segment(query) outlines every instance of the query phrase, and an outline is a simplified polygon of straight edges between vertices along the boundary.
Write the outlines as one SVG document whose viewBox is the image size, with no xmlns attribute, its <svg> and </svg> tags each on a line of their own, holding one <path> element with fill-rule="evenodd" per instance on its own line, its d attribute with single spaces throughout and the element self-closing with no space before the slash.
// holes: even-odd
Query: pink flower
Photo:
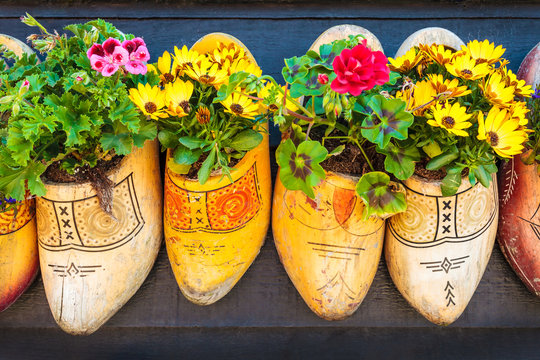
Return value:
<svg viewBox="0 0 540 360">
<path fill-rule="evenodd" d="M 143 39 L 139 37 L 138 37 L 130 41 L 136 42 L 135 43 L 137 46 L 137 48 L 141 46 L 145 46 L 146 48 L 146 45 Z"/>
<path fill-rule="evenodd" d="M 103 76 L 108 77 L 114 74 L 119 69 L 119 65 L 115 64 L 107 64 L 103 69 L 103 71 L 101 72 Z"/>
<path fill-rule="evenodd" d="M 318 77 L 318 82 L 323 85 L 327 84 L 329 80 L 329 78 L 327 74 L 319 74 Z"/>
<path fill-rule="evenodd" d="M 109 56 L 113 55 L 114 51 L 115 51 L 116 47 L 121 47 L 121 43 L 116 39 L 112 38 L 108 38 L 102 45 L 104 52 L 105 50 L 105 55 L 109 55 Z"/>
<path fill-rule="evenodd" d="M 91 48 L 87 51 L 87 55 L 89 59 L 94 55 L 105 56 L 105 53 L 102 45 L 100 44 L 94 43 Z"/>
<path fill-rule="evenodd" d="M 139 61 L 129 61 L 125 66 L 126 70 L 132 74 L 138 74 L 145 75 L 147 71 L 147 66 L 143 63 Z"/>
<path fill-rule="evenodd" d="M 76 79 L 79 83 L 80 82 L 84 80 L 83 79 L 81 76 L 77 76 Z"/>
<path fill-rule="evenodd" d="M 121 65 L 125 65 L 129 60 L 129 55 L 128 51 L 121 46 L 117 46 L 114 50 L 112 56 L 112 62 L 115 64 Z"/>
<path fill-rule="evenodd" d="M 102 72 L 105 67 L 108 63 L 106 59 L 104 57 L 97 55 L 92 55 L 90 59 L 92 69 L 99 71 L 97 72 Z"/>
<path fill-rule="evenodd" d="M 386 57 L 381 51 L 371 51 L 366 45 L 367 40 L 363 40 L 362 44 L 357 45 L 352 49 L 344 49 L 339 56 L 336 57 L 333 62 L 333 67 L 337 77 L 332 81 L 331 86 L 332 90 L 342 94 L 349 93 L 354 96 L 358 96 L 365 90 L 370 90 L 375 86 L 385 84 L 389 79 L 389 70 Z"/>
<path fill-rule="evenodd" d="M 132 40 L 126 40 L 122 43 L 122 47 L 127 50 L 129 54 L 132 54 L 136 49 L 137 51 L 137 44 Z"/>
<path fill-rule="evenodd" d="M 147 46 L 139 46 L 136 51 L 130 55 L 130 60 L 137 60 L 142 62 L 146 62 L 147 61 L 150 59 L 150 56 L 146 47 Z"/>
</svg>

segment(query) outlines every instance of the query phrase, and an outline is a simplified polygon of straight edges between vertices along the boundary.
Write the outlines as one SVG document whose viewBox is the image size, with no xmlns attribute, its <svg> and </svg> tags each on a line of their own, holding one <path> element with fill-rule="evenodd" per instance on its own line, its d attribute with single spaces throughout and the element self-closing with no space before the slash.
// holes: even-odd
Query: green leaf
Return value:
<svg viewBox="0 0 540 360">
<path fill-rule="evenodd" d="M 484 166 L 481 165 L 473 169 L 473 172 L 475 176 L 484 187 L 488 188 L 490 185 L 492 179 L 491 174 Z"/>
<path fill-rule="evenodd" d="M 213 148 L 210 152 L 207 158 L 206 158 L 198 172 L 198 177 L 200 185 L 201 184 L 205 184 L 209 177 L 212 169 L 215 163 L 216 154 L 216 150 Z"/>
<path fill-rule="evenodd" d="M 287 83 L 291 84 L 295 82 L 302 81 L 303 78 L 307 76 L 308 70 L 306 65 L 310 63 L 310 58 L 306 56 L 299 57 L 293 57 L 285 60 L 285 66 L 282 70 L 282 74 L 284 79 Z"/>
<path fill-rule="evenodd" d="M 100 143 L 102 147 L 106 152 L 112 149 L 119 155 L 126 155 L 131 153 L 133 145 L 133 140 L 130 133 L 125 132 L 123 133 L 104 133 L 100 139 Z"/>
<path fill-rule="evenodd" d="M 158 134 L 158 139 L 162 146 L 168 149 L 173 148 L 177 146 L 179 142 L 176 134 L 168 130 L 160 130 Z"/>
<path fill-rule="evenodd" d="M 12 125 L 10 129 L 10 133 L 6 144 L 10 152 L 12 157 L 18 164 L 22 165 L 26 165 L 30 157 L 30 153 L 33 149 L 33 143 L 29 141 L 25 138 L 22 130 L 18 126 L 21 124 L 17 123 Z"/>
<path fill-rule="evenodd" d="M 461 184 L 461 176 L 462 168 L 458 166 L 447 169 L 447 174 L 442 181 L 441 186 L 442 196 L 451 196 L 455 194 Z"/>
<path fill-rule="evenodd" d="M 390 85 L 394 85 L 398 82 L 396 81 L 401 78 L 401 74 L 400 73 L 391 71 L 389 75 L 389 81 L 386 83 Z"/>
<path fill-rule="evenodd" d="M 297 149 L 291 139 L 287 139 L 286 141 L 281 143 L 278 148 L 276 154 L 276 159 L 280 169 L 280 180 L 287 189 L 292 190 L 302 190 L 309 198 L 315 198 L 313 187 L 320 183 L 325 177 L 325 173 L 320 163 L 326 159 L 328 152 L 318 141 L 305 141 L 300 143 Z"/>
<path fill-rule="evenodd" d="M 342 153 L 345 148 L 345 144 L 344 146 L 343 144 L 338 146 L 329 153 L 326 158 L 330 158 L 329 157 L 338 155 Z"/>
<path fill-rule="evenodd" d="M 175 150 L 173 154 L 173 159 L 176 164 L 183 165 L 190 165 L 196 162 L 200 157 L 203 151 L 202 149 L 191 150 L 184 146 L 179 144 Z"/>
<path fill-rule="evenodd" d="M 247 129 L 237 134 L 231 141 L 229 145 L 230 148 L 241 151 L 248 151 L 256 147 L 262 142 L 263 138 L 262 134 L 252 129 Z"/>
<path fill-rule="evenodd" d="M 46 190 L 41 180 L 40 176 L 45 170 L 47 166 L 39 162 L 30 162 L 27 166 L 15 169 L 11 169 L 6 167 L 0 167 L 0 192 L 9 197 L 19 200 L 23 200 L 25 196 L 26 186 L 27 184 L 29 190 L 32 195 L 43 196 L 46 194 Z"/>
<path fill-rule="evenodd" d="M 209 143 L 204 139 L 195 138 L 195 137 L 184 136 L 184 137 L 179 138 L 179 142 L 183 145 L 190 149 L 193 149 L 202 148 Z"/>
<path fill-rule="evenodd" d="M 366 206 L 366 210 L 364 211 L 363 218 L 366 219 L 373 215 L 383 218 L 406 210 L 407 206 L 404 191 L 400 189 L 394 184 L 390 182 L 390 176 L 384 173 L 376 171 L 365 174 L 361 177 L 356 187 L 356 191 L 363 201 Z"/>
<path fill-rule="evenodd" d="M 445 152 L 435 157 L 429 161 L 426 165 L 426 169 L 431 171 L 438 170 L 447 165 L 451 163 L 451 162 L 459 157 L 459 152 L 458 148 L 454 145 L 449 149 Z"/>
<path fill-rule="evenodd" d="M 226 100 L 239 86 L 250 74 L 246 72 L 242 71 L 234 73 L 229 77 L 229 81 L 226 85 L 222 85 L 219 90 L 216 97 L 213 101 L 213 103 L 218 103 L 218 102 Z"/>
<path fill-rule="evenodd" d="M 402 148 L 390 142 L 386 149 L 377 148 L 377 152 L 386 155 L 384 164 L 387 171 L 395 175 L 399 180 L 405 180 L 411 177 L 415 169 L 415 162 L 419 161 L 421 157 L 419 151 L 414 145 Z"/>
<path fill-rule="evenodd" d="M 139 148 L 143 147 L 145 142 L 148 140 L 152 140 L 156 138 L 157 134 L 157 124 L 152 121 L 142 121 L 140 125 L 138 133 L 132 135 L 133 139 L 133 144 Z"/>
<path fill-rule="evenodd" d="M 374 114 L 364 119 L 362 125 L 361 134 L 367 139 L 382 149 L 386 148 L 391 138 L 395 138 L 399 140 L 405 140 L 408 135 L 408 129 L 412 124 L 414 120 L 413 115 L 405 110 L 406 106 L 405 102 L 399 99 L 387 99 L 380 95 L 374 95 L 368 103 L 368 107 L 371 108 Z"/>
</svg>

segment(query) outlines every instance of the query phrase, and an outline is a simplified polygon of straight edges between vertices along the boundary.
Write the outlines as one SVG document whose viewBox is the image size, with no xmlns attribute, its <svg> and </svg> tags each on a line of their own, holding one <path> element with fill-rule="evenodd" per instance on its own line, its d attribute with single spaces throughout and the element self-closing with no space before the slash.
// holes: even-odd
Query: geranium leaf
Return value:
<svg viewBox="0 0 540 360">
<path fill-rule="evenodd" d="M 299 57 L 301 58 L 295 57 L 285 59 L 285 66 L 282 70 L 282 74 L 285 81 L 290 84 L 301 81 L 307 76 L 308 70 L 306 65 L 310 63 L 310 59 L 306 56 Z"/>
<path fill-rule="evenodd" d="M 276 154 L 276 159 L 280 168 L 280 180 L 287 189 L 292 190 L 302 190 L 305 194 L 311 198 L 315 198 L 313 187 L 320 183 L 325 177 L 325 173 L 320 163 L 327 158 L 328 150 L 317 141 L 307 141 L 301 142 L 297 149 L 291 139 L 287 139 L 286 141 L 281 143 L 278 148 Z"/>
<path fill-rule="evenodd" d="M 361 132 L 364 137 L 381 148 L 386 148 L 391 138 L 395 138 L 399 140 L 403 140 L 407 138 L 408 133 L 408 129 L 412 124 L 414 119 L 411 113 L 405 111 L 406 103 L 399 99 L 387 99 L 381 95 L 374 95 L 367 105 L 374 113 L 370 116 L 365 118 L 362 124 L 362 128 Z"/>
<path fill-rule="evenodd" d="M 413 175 L 415 168 L 415 162 L 420 160 L 420 154 L 418 150 L 414 145 L 402 148 L 390 142 L 386 149 L 377 148 L 377 152 L 386 155 L 384 164 L 387 171 L 395 175 L 399 180 L 406 180 Z"/>
<path fill-rule="evenodd" d="M 39 162 L 29 162 L 27 166 L 15 169 L 11 169 L 7 167 L 0 167 L 0 192 L 19 201 L 24 199 L 27 185 L 31 193 L 37 196 L 43 196 L 46 194 L 46 190 L 41 180 L 40 176 L 45 170 L 47 166 Z"/>
<path fill-rule="evenodd" d="M 362 176 L 356 187 L 356 192 L 362 199 L 366 207 L 363 214 L 364 220 L 373 215 L 384 218 L 390 215 L 405 211 L 407 206 L 404 192 L 395 184 L 390 182 L 390 176 L 382 172 L 370 172 Z"/>
</svg>

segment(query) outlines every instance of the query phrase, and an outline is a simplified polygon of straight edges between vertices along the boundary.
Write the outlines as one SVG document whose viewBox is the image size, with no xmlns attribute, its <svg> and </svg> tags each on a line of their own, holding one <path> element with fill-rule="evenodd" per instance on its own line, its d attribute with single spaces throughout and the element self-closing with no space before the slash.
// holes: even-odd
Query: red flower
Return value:
<svg viewBox="0 0 540 360">
<path fill-rule="evenodd" d="M 369 90 L 377 85 L 381 85 L 388 82 L 390 70 L 387 65 L 387 58 L 381 51 L 371 51 L 366 45 L 367 40 L 364 39 L 362 43 L 356 46 L 352 49 L 344 49 L 339 56 L 334 59 L 333 64 L 334 71 L 338 77 L 331 82 L 331 89 L 342 94 L 349 93 L 354 96 L 358 96 L 365 90 Z"/>
</svg>

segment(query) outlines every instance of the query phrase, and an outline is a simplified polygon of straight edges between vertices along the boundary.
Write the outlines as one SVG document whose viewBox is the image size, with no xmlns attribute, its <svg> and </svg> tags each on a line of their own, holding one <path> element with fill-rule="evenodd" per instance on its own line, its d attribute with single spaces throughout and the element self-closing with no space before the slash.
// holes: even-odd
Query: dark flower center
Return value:
<svg viewBox="0 0 540 360">
<path fill-rule="evenodd" d="M 272 112 L 274 112 L 278 110 L 278 106 L 274 104 L 272 104 L 269 106 L 269 110 Z"/>
<path fill-rule="evenodd" d="M 453 117 L 447 116 L 443 118 L 442 121 L 441 121 L 444 126 L 449 129 L 453 128 L 455 124 L 455 120 Z"/>
<path fill-rule="evenodd" d="M 188 114 L 189 113 L 191 109 L 190 110 L 190 106 L 189 102 L 184 100 L 185 101 L 180 102 L 179 105 L 183 109 L 186 114 Z"/>
<path fill-rule="evenodd" d="M 169 73 L 167 73 L 163 74 L 163 76 L 166 84 L 167 83 L 174 81 L 174 77 L 173 75 Z"/>
<path fill-rule="evenodd" d="M 490 146 L 495 147 L 497 146 L 499 142 L 499 138 L 497 134 L 494 132 L 488 132 L 488 142 L 492 145 Z"/>
<path fill-rule="evenodd" d="M 463 69 L 465 70 L 461 70 L 461 73 L 465 75 L 472 75 L 472 71 L 468 69 Z"/>
<path fill-rule="evenodd" d="M 214 81 L 215 77 L 210 76 L 206 74 L 201 76 L 200 75 L 199 81 L 205 84 L 210 84 Z"/>
<path fill-rule="evenodd" d="M 153 102 L 149 102 L 145 104 L 145 109 L 147 113 L 155 113 L 153 112 L 157 111 L 157 106 Z"/>
<path fill-rule="evenodd" d="M 234 103 L 236 104 L 231 104 L 230 108 L 232 112 L 236 114 L 237 115 L 242 115 L 244 110 L 244 109 L 241 105 Z"/>
</svg>

